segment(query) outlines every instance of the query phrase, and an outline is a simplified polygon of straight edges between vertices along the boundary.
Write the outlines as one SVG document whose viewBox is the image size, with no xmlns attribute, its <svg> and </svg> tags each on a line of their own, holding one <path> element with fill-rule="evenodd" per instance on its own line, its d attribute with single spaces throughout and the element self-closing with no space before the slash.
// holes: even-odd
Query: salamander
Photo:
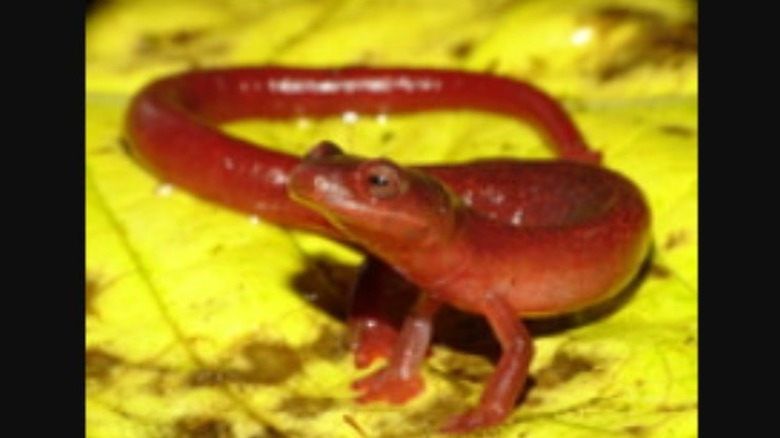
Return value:
<svg viewBox="0 0 780 438">
<path fill-rule="evenodd" d="M 360 248 L 367 254 L 367 264 L 354 289 L 349 322 L 356 365 L 362 368 L 381 358 L 388 361 L 382 369 L 353 383 L 361 402 L 383 401 L 400 405 L 423 391 L 421 369 L 432 334 L 432 319 L 444 304 L 486 317 L 503 350 L 477 406 L 450 419 L 441 429 L 447 432 L 462 432 L 498 424 L 510 414 L 524 386 L 533 352 L 533 342 L 521 318 L 575 311 L 615 295 L 637 274 L 651 244 L 650 211 L 641 190 L 629 179 L 600 165 L 601 155 L 590 148 L 564 108 L 544 92 L 528 83 L 483 73 L 431 69 L 355 67 L 336 69 L 254 67 L 190 71 L 159 79 L 144 87 L 130 102 L 124 134 L 133 157 L 155 175 L 206 200 L 291 228 L 317 233 Z M 403 166 L 387 158 L 363 158 L 345 153 L 338 145 L 324 139 L 301 158 L 230 136 L 218 129 L 222 123 L 249 118 L 282 119 L 329 117 L 352 111 L 362 114 L 393 114 L 435 110 L 476 110 L 505 115 L 536 127 L 558 154 L 557 160 L 485 159 L 461 164 Z M 393 281 L 401 281 L 420 289 L 415 302 L 400 328 L 384 314 L 384 308 L 394 300 Z"/>
</svg>

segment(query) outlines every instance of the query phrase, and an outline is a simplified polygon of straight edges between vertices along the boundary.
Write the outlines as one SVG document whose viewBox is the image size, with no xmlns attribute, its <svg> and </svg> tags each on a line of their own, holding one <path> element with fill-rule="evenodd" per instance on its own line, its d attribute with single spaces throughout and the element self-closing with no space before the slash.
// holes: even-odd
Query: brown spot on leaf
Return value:
<svg viewBox="0 0 780 438">
<path fill-rule="evenodd" d="M 453 58 L 458 59 L 463 59 L 472 53 L 475 45 L 474 41 L 468 40 L 467 41 L 463 41 L 456 44 L 450 49 L 450 53 Z"/>
<path fill-rule="evenodd" d="M 328 328 L 322 328 L 319 332 L 317 337 L 307 346 L 306 351 L 319 358 L 332 361 L 341 361 L 349 352 L 346 332 Z"/>
<path fill-rule="evenodd" d="M 114 283 L 116 279 L 107 280 L 100 275 L 92 273 L 86 273 L 85 292 L 85 312 L 87 315 L 98 316 L 98 312 L 96 308 L 95 304 L 99 296 Z"/>
<path fill-rule="evenodd" d="M 631 425 L 623 428 L 624 432 L 630 435 L 635 436 L 643 436 L 648 434 L 652 430 L 648 426 L 644 425 Z"/>
<path fill-rule="evenodd" d="M 336 403 L 332 398 L 328 398 L 322 397 L 318 398 L 312 397 L 286 397 L 283 402 L 279 404 L 277 410 L 284 413 L 299 418 L 310 418 L 315 417 L 333 408 Z"/>
<path fill-rule="evenodd" d="M 225 53 L 229 48 L 225 43 L 211 38 L 208 29 L 181 29 L 175 31 L 154 33 L 150 33 L 140 36 L 136 41 L 134 50 L 138 58 L 150 58 L 156 61 L 171 62 L 182 62 L 187 64 L 190 69 L 199 69 L 204 58 L 220 56 Z"/>
<path fill-rule="evenodd" d="M 98 348 L 90 348 L 85 351 L 85 375 L 87 379 L 91 379 L 104 380 L 108 378 L 115 367 L 119 365 L 123 362 L 120 358 L 110 353 L 108 353 Z"/>
<path fill-rule="evenodd" d="M 658 407 L 658 412 L 666 412 L 673 413 L 684 412 L 698 409 L 698 402 L 692 402 L 690 403 L 685 403 L 673 405 L 667 405 L 663 404 Z"/>
<path fill-rule="evenodd" d="M 118 153 L 125 154 L 129 154 L 129 146 L 124 138 L 118 137 L 111 141 L 102 142 L 101 144 L 89 150 L 88 153 L 93 156 L 100 156 L 113 155 Z"/>
<path fill-rule="evenodd" d="M 469 403 L 472 393 L 461 388 L 457 388 L 455 393 L 449 393 L 445 396 L 440 396 L 424 410 L 417 410 L 409 412 L 404 416 L 404 423 L 407 425 L 414 425 L 413 428 L 407 429 L 400 433 L 387 434 L 388 437 L 399 438 L 425 436 L 429 436 L 430 431 L 437 429 L 456 414 L 464 412 L 473 406 Z M 385 430 L 381 425 L 378 429 Z M 480 392 L 482 388 L 480 387 L 476 392 Z M 394 432 L 393 428 L 389 428 Z M 491 435 L 483 435 L 487 437 Z"/>
<path fill-rule="evenodd" d="M 650 266 L 649 274 L 657 278 L 669 278 L 672 274 L 671 270 L 666 266 L 655 263 Z"/>
<path fill-rule="evenodd" d="M 251 369 L 245 373 L 247 380 L 254 383 L 267 384 L 276 384 L 281 383 L 300 371 L 302 364 L 298 352 L 287 346 L 279 344 L 273 344 L 251 343 L 244 348 L 242 352 L 244 358 L 248 360 L 251 365 Z"/>
<path fill-rule="evenodd" d="M 136 50 L 139 55 L 153 55 L 172 48 L 181 48 L 193 45 L 199 41 L 205 33 L 202 30 L 181 30 L 170 33 L 150 34 L 143 35 L 139 40 L 137 45 Z"/>
<path fill-rule="evenodd" d="M 176 45 L 183 46 L 189 45 L 203 37 L 204 32 L 200 30 L 181 30 L 174 33 L 169 36 L 169 40 L 172 44 Z"/>
<path fill-rule="evenodd" d="M 195 371 L 189 375 L 188 382 L 191 386 L 199 387 L 202 386 L 217 386 L 229 382 L 240 381 L 244 380 L 242 372 L 236 370 L 226 369 L 214 369 L 209 368 Z"/>
<path fill-rule="evenodd" d="M 235 437 L 232 427 L 229 423 L 222 419 L 205 417 L 192 416 L 179 419 L 175 424 L 175 436 L 178 438 L 231 438 Z"/>
<path fill-rule="evenodd" d="M 596 35 L 601 35 L 603 39 L 609 39 L 611 35 L 629 29 L 635 29 L 631 36 L 618 47 L 611 50 L 606 58 L 599 63 L 596 74 L 600 81 L 609 81 L 628 73 L 637 68 L 648 65 L 657 67 L 678 68 L 698 52 L 698 24 L 693 21 L 680 22 L 671 20 L 658 13 L 640 10 L 635 8 L 605 7 L 598 10 L 584 18 L 583 25 L 597 29 Z"/>
<path fill-rule="evenodd" d="M 667 27 L 665 32 L 656 34 L 654 39 L 651 42 L 656 50 L 664 50 L 668 52 L 668 57 L 674 54 L 695 53 L 698 49 L 698 24 L 694 22 L 686 22 L 673 26 Z"/>
<path fill-rule="evenodd" d="M 288 438 L 290 435 L 271 425 L 266 425 L 264 431 L 265 433 L 261 435 L 254 435 L 247 438 Z"/>
<path fill-rule="evenodd" d="M 665 240 L 663 245 L 663 249 L 668 251 L 676 248 L 689 242 L 691 237 L 688 230 L 678 230 L 668 234 Z"/>
<path fill-rule="evenodd" d="M 661 125 L 660 128 L 661 132 L 672 135 L 687 138 L 692 137 L 696 135 L 696 131 L 690 127 L 678 125 Z"/>
<path fill-rule="evenodd" d="M 391 131 L 386 131 L 381 134 L 380 141 L 381 144 L 387 144 L 391 142 L 396 136 L 395 132 Z"/>
<path fill-rule="evenodd" d="M 85 298 L 85 312 L 88 314 L 96 315 L 97 313 L 94 306 L 94 302 L 96 298 L 102 290 L 100 282 L 95 276 L 90 276 L 88 273 L 86 277 Z"/>
<path fill-rule="evenodd" d="M 477 356 L 457 354 L 447 359 L 445 371 L 449 379 L 454 381 L 469 382 L 478 384 L 484 382 L 487 377 L 494 371 L 494 364 Z"/>
<path fill-rule="evenodd" d="M 344 414 L 342 418 L 346 424 L 353 428 L 360 437 L 366 437 L 368 436 L 366 432 L 352 416 L 348 414 Z"/>
<path fill-rule="evenodd" d="M 537 386 L 542 387 L 551 388 L 572 380 L 579 374 L 591 372 L 595 368 L 593 362 L 589 359 L 584 357 L 574 356 L 564 352 L 558 352 L 554 357 L 552 363 L 539 371 L 535 376 L 535 381 Z"/>
<path fill-rule="evenodd" d="M 257 342 L 246 345 L 241 351 L 241 354 L 249 366 L 239 368 L 235 367 L 213 368 L 206 368 L 198 370 L 190 374 L 187 380 L 191 386 L 217 386 L 229 383 L 244 383 L 266 385 L 280 384 L 301 370 L 302 363 L 298 352 L 287 346 L 278 344 L 264 344 Z"/>
<path fill-rule="evenodd" d="M 621 22 L 634 18 L 654 19 L 654 15 L 648 12 L 638 9 L 615 6 L 606 6 L 597 10 L 595 14 L 596 19 L 602 21 L 604 26 L 614 26 Z"/>
<path fill-rule="evenodd" d="M 484 68 L 484 72 L 487 73 L 495 73 L 498 71 L 499 67 L 501 64 L 500 60 L 498 58 L 494 58 L 487 62 L 485 67 Z"/>
</svg>

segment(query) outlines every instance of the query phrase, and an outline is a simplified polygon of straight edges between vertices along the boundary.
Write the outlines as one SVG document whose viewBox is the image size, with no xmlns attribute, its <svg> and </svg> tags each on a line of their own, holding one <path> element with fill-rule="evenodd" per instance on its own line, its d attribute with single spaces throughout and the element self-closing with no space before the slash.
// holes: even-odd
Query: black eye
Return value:
<svg viewBox="0 0 780 438">
<path fill-rule="evenodd" d="M 406 190 L 406 185 L 405 181 L 397 168 L 390 164 L 386 163 L 373 163 L 366 167 L 364 175 L 366 180 L 369 193 L 374 197 L 384 199 L 396 196 L 402 193 Z"/>
<path fill-rule="evenodd" d="M 380 174 L 376 173 L 378 174 L 373 174 L 369 175 L 368 179 L 371 186 L 376 188 L 388 186 L 390 183 L 390 179 L 385 175 Z"/>
</svg>

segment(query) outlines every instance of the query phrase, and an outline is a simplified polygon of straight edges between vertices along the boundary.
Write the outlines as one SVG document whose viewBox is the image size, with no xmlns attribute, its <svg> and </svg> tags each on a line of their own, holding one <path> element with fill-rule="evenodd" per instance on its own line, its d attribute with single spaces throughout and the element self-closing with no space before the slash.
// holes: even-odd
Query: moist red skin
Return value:
<svg viewBox="0 0 780 438">
<path fill-rule="evenodd" d="M 126 117 L 126 138 L 132 154 L 156 176 L 205 199 L 284 226 L 316 232 L 366 249 L 369 265 L 355 287 L 350 323 L 357 366 L 364 367 L 379 358 L 388 358 L 387 367 L 355 383 L 363 401 L 405 402 L 423 389 L 419 369 L 430 339 L 431 320 L 442 303 L 486 316 L 504 351 L 477 407 L 448 421 L 443 431 L 463 432 L 500 423 L 509 415 L 524 384 L 532 354 L 532 341 L 519 316 L 562 313 L 578 309 L 613 295 L 634 277 L 650 245 L 650 215 L 642 194 L 628 179 L 598 166 L 600 155 L 589 149 L 574 124 L 557 102 L 529 84 L 484 74 L 440 70 L 353 68 L 333 70 L 266 67 L 188 72 L 153 82 L 134 97 Z M 466 109 L 504 114 L 534 125 L 544 135 L 562 159 L 546 161 L 496 160 L 457 165 L 398 168 L 398 177 L 412 188 L 407 197 L 430 197 L 429 203 L 399 197 L 388 211 L 407 213 L 407 218 L 384 214 L 382 201 L 365 189 L 366 179 L 353 176 L 384 162 L 347 156 L 329 144 L 321 145 L 303 159 L 231 137 L 219 131 L 218 124 L 245 118 L 282 119 L 335 116 L 349 110 L 362 114 L 394 113 Z M 422 291 L 401 330 L 384 312 L 394 293 L 390 284 L 399 281 L 397 272 Z M 344 208 L 343 201 L 315 188 L 314 179 L 325 179 L 351 193 L 350 202 L 362 206 L 358 209 Z M 416 219 L 433 224 L 422 239 L 412 228 Z M 375 230 L 362 225 L 374 223 L 385 225 Z"/>
</svg>

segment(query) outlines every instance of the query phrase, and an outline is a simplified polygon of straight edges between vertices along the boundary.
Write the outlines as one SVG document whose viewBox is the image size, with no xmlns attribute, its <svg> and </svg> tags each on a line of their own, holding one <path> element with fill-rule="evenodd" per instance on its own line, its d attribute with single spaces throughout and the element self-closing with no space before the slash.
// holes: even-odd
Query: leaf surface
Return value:
<svg viewBox="0 0 780 438">
<path fill-rule="evenodd" d="M 428 66 L 484 70 L 535 82 L 565 102 L 592 145 L 605 153 L 606 165 L 627 174 L 643 188 L 652 207 L 655 250 L 649 272 L 626 302 L 605 317 L 537 337 L 530 391 L 505 424 L 472 436 L 595 437 L 609 436 L 688 437 L 697 436 L 697 359 L 698 229 L 696 2 L 664 0 L 520 1 L 435 0 L 247 1 L 120 0 L 102 3 L 87 20 L 86 209 L 86 416 L 88 437 L 428 437 L 451 414 L 475 403 L 492 368 L 489 359 L 438 345 L 425 365 L 426 392 L 405 406 L 356 405 L 348 384 L 358 376 L 347 351 L 342 306 L 360 255 L 321 238 L 285 230 L 204 202 L 153 178 L 128 157 L 121 144 L 123 114 L 131 94 L 153 77 L 197 67 L 271 64 L 333 66 L 358 64 Z M 280 122 L 251 121 L 225 127 L 231 133 L 298 154 L 324 137 L 365 156 L 385 155 L 406 163 L 463 162 L 475 157 L 552 157 L 537 134 L 521 122 L 485 114 L 440 112 L 408 116 Z"/>
</svg>

